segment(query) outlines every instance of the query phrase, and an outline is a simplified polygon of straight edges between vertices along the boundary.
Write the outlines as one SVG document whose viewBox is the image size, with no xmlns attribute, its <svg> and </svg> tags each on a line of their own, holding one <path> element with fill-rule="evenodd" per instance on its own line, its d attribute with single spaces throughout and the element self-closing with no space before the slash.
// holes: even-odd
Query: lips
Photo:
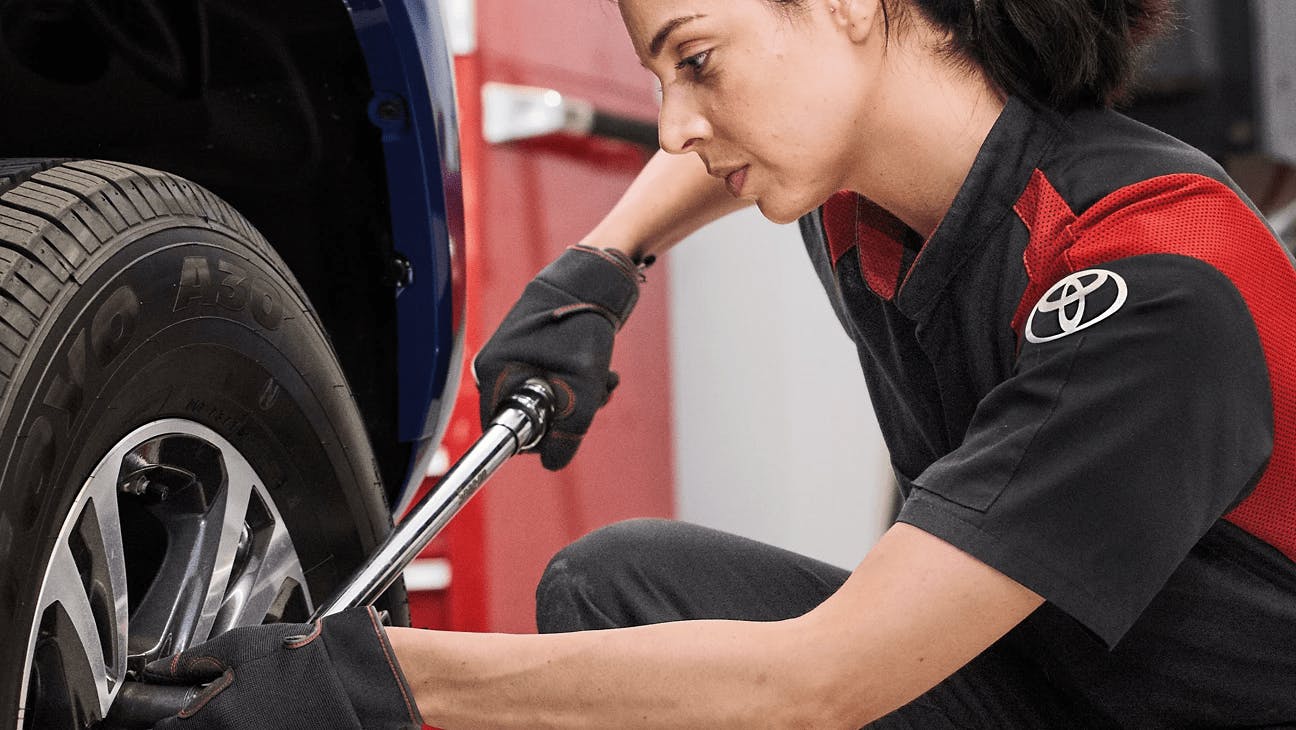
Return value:
<svg viewBox="0 0 1296 730">
<path fill-rule="evenodd" d="M 749 170 L 749 166 L 745 166 L 725 176 L 725 183 L 728 190 L 732 196 L 736 197 L 740 196 Z"/>
</svg>

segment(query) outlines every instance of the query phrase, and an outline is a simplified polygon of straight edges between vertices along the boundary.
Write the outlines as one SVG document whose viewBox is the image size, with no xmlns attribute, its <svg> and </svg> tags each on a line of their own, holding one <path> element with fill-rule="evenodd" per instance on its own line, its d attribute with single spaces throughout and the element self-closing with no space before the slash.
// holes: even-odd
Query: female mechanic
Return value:
<svg viewBox="0 0 1296 730">
<path fill-rule="evenodd" d="M 643 264 L 706 222 L 752 202 L 772 221 L 800 220 L 810 258 L 858 352 L 905 500 L 898 520 L 852 573 L 732 536 L 674 522 L 636 521 L 604 528 L 558 554 L 537 593 L 541 635 L 473 635 L 379 627 L 370 611 L 350 611 L 316 625 L 242 628 L 149 669 L 158 680 L 215 681 L 193 706 L 161 727 L 399 727 L 422 720 L 441 728 L 1049 728 L 1296 726 L 1296 499 L 1296 267 L 1232 181 L 1205 155 L 1108 109 L 1130 76 L 1135 48 L 1167 14 L 1160 0 L 621 0 L 620 9 L 637 55 L 662 83 L 659 153 L 606 219 L 532 281 L 475 362 L 485 415 L 507 389 L 538 372 L 557 386 L 560 416 L 539 449 L 547 468 L 564 467 L 616 382 L 608 371 L 613 336 L 635 305 Z"/>
</svg>

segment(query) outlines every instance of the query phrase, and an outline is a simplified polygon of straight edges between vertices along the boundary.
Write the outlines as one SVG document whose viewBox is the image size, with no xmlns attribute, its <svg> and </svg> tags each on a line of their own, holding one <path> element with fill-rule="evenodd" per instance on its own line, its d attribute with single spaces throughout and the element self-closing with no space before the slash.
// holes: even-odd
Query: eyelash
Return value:
<svg viewBox="0 0 1296 730">
<path fill-rule="evenodd" d="M 690 56 L 683 59 L 675 65 L 676 70 L 689 72 L 696 78 L 700 77 L 705 69 L 705 65 L 712 51 L 708 50 Z"/>
</svg>

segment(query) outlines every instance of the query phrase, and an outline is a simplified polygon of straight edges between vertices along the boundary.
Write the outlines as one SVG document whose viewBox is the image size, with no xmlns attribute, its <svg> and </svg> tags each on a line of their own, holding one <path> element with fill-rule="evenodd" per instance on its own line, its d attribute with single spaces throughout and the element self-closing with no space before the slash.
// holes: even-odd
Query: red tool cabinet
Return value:
<svg viewBox="0 0 1296 730">
<path fill-rule="evenodd" d="M 634 57 L 614 3 L 589 0 L 444 0 L 458 18 L 460 38 L 475 25 L 475 39 L 456 60 L 462 139 L 467 241 L 466 356 L 470 358 L 498 324 L 532 275 L 586 233 L 626 188 L 650 153 L 632 144 L 588 135 L 554 134 L 496 145 L 483 139 L 482 84 L 495 82 L 553 89 L 565 96 L 585 99 L 602 111 L 649 121 L 655 119 L 654 82 Z M 407 572 L 414 626 L 475 631 L 534 632 L 533 588 L 553 552 L 597 526 L 634 516 L 670 516 L 673 509 L 669 362 L 665 266 L 652 269 L 635 313 L 618 338 L 613 365 L 623 379 L 610 404 L 595 419 L 593 431 L 571 465 L 559 474 L 543 471 L 536 456 L 518 457 L 502 469 Z M 446 459 L 456 459 L 479 434 L 476 390 L 467 361 L 458 398 L 443 444 Z"/>
</svg>

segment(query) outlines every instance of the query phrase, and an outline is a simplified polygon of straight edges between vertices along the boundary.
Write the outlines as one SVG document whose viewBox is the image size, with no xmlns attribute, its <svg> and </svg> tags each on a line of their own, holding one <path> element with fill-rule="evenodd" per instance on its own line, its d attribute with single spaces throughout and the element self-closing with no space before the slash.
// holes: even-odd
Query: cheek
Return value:
<svg viewBox="0 0 1296 730">
<path fill-rule="evenodd" d="M 759 140 L 763 156 L 767 157 L 770 164 L 788 176 L 787 183 L 801 185 L 814 180 L 819 180 L 830 173 L 829 169 L 834 158 L 830 144 L 832 137 L 813 115 L 784 115 L 774 120 L 760 131 Z"/>
<path fill-rule="evenodd" d="M 745 158 L 763 168 L 771 184 L 802 191 L 808 186 L 816 188 L 839 178 L 838 161 L 844 159 L 843 150 L 859 140 L 853 124 L 837 103 L 832 82 L 821 79 L 806 80 L 786 74 L 788 63 L 762 66 L 758 72 L 731 77 L 727 92 L 709 100 L 709 113 L 714 134 L 724 148 L 733 147 L 741 150 Z"/>
<path fill-rule="evenodd" d="M 797 148 L 794 156 L 799 159 L 798 168 L 822 184 L 843 184 L 851 168 L 863 149 L 867 147 L 868 135 L 856 121 L 850 118 L 846 111 L 831 105 L 802 114 L 789 123 L 790 134 L 794 134 L 796 142 L 788 146 Z"/>
<path fill-rule="evenodd" d="M 766 150 L 796 167 L 822 164 L 830 147 L 843 142 L 845 126 L 836 112 L 836 107 L 819 95 L 806 93 L 800 89 L 793 89 L 779 97 L 772 96 L 763 104 L 764 112 L 759 114 L 760 125 L 753 124 L 755 136 Z M 758 113 L 752 112 L 751 119 L 757 118 Z"/>
</svg>

